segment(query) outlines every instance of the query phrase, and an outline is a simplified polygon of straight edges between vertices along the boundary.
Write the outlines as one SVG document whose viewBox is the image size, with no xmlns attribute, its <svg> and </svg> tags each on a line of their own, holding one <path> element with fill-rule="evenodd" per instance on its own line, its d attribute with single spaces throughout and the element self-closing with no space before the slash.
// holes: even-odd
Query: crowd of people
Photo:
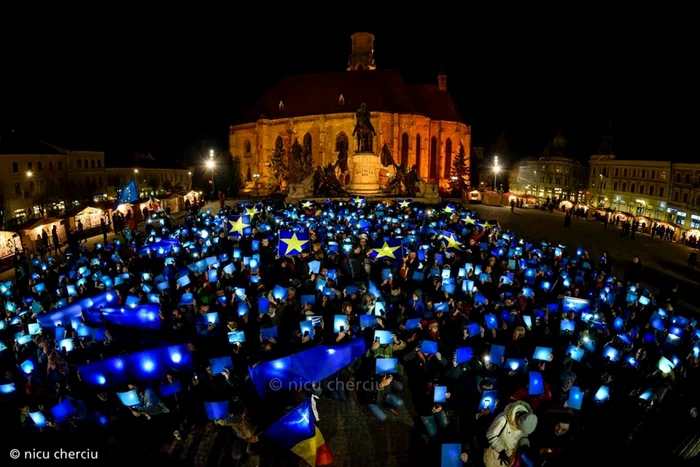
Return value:
<svg viewBox="0 0 700 467">
<path fill-rule="evenodd" d="M 623 280 L 615 275 L 608 258 L 590 258 L 584 248 L 523 239 L 457 205 L 423 206 L 409 201 L 378 203 L 357 198 L 351 203 L 336 201 L 225 206 L 220 212 L 198 211 L 187 216 L 181 225 L 167 227 L 154 212 L 140 230 L 123 229 L 128 236 L 90 249 L 73 243 L 60 258 L 17 255 L 17 280 L 0 284 L 0 303 L 5 314 L 0 323 L 0 404 L 7 429 L 34 444 L 80 439 L 95 441 L 118 457 L 138 449 L 156 453 L 164 442 L 181 441 L 192 428 L 213 422 L 234 432 L 233 459 L 268 459 L 285 453 L 263 435 L 264 428 L 306 397 L 328 397 L 339 403 L 360 403 L 378 425 L 409 409 L 428 452 L 439 457 L 440 444 L 461 443 L 461 462 L 466 465 L 572 465 L 584 455 L 581 440 L 612 446 L 630 444 L 656 412 L 673 410 L 678 417 L 691 417 L 700 383 L 700 351 L 697 321 L 677 310 L 674 287 L 655 296 L 645 286 L 643 268 L 633 260 Z M 364 339 L 367 352 L 338 372 L 299 391 L 281 389 L 261 398 L 251 381 L 248 368 L 320 345 L 343 346 Z M 115 357 L 176 344 L 185 345 L 192 356 L 193 370 L 169 370 L 154 381 L 135 373 L 124 386 L 105 388 L 84 377 L 80 368 Z M 86 319 L 90 310 L 60 331 L 40 325 L 42 315 L 57 313 L 86 298 L 113 292 L 117 308 L 158 304 L 158 326 L 127 326 L 107 320 L 99 326 Z M 280 231 L 299 232 L 299 245 L 280 254 Z M 229 401 L 227 413 L 213 418 L 204 408 L 205 401 Z M 230 356 L 232 365 L 216 369 L 212 357 Z M 166 238 L 177 246 L 161 251 L 153 247 Z M 136 393 L 135 404 L 126 404 L 121 394 Z M 245 337 L 232 343 L 229 337 L 242 331 Z M 336 326 L 337 315 L 346 315 L 344 325 Z M 272 292 L 281 286 L 287 292 L 281 296 Z M 174 393 L 161 389 L 178 383 Z"/>
</svg>

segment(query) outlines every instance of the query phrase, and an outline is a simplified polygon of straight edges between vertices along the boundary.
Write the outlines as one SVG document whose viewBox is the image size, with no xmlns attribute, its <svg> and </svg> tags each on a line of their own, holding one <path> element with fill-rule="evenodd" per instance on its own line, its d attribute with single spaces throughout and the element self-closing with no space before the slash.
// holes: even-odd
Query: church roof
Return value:
<svg viewBox="0 0 700 467">
<path fill-rule="evenodd" d="M 252 123 L 261 118 L 276 119 L 312 115 L 354 112 L 365 102 L 370 112 L 412 113 L 424 115 L 435 120 L 464 122 L 449 92 L 439 90 L 437 85 L 408 85 L 398 70 L 358 70 L 294 76 L 283 78 L 274 86 L 245 113 L 238 123 Z"/>
</svg>

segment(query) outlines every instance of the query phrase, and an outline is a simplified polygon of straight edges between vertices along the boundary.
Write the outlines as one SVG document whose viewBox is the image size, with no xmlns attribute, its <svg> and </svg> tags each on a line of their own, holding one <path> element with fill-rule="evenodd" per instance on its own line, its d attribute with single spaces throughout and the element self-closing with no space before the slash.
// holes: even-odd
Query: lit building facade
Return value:
<svg viewBox="0 0 700 467">
<path fill-rule="evenodd" d="M 684 229 L 700 229 L 700 164 L 675 163 L 666 161 L 651 161 L 619 160 L 613 155 L 594 155 L 590 161 L 590 191 L 593 195 L 591 204 L 675 224 Z"/>
<path fill-rule="evenodd" d="M 560 133 L 545 149 L 539 158 L 524 159 L 512 167 L 509 173 L 510 191 L 517 195 L 530 195 L 535 196 L 542 201 L 549 199 L 567 200 L 576 203 L 586 203 L 588 196 L 588 171 L 580 162 L 571 157 L 566 156 L 566 140 Z"/>
<path fill-rule="evenodd" d="M 107 182 L 104 172 L 104 152 L 69 151 L 44 143 L 35 146 L 31 151 L 14 154 L 0 154 L 0 201 L 4 220 L 13 219 L 19 222 L 38 215 L 43 211 L 61 211 L 66 208 L 64 199 L 60 199 L 56 194 L 64 193 L 69 197 L 77 196 L 84 190 L 94 190 L 98 192 L 105 187 Z"/>
<path fill-rule="evenodd" d="M 463 121 L 447 89 L 446 75 L 440 74 L 435 85 L 408 85 L 398 71 L 377 69 L 374 59 L 374 36 L 367 33 L 358 33 L 352 36 L 352 51 L 346 71 L 283 78 L 245 114 L 239 124 L 230 127 L 229 142 L 230 155 L 241 157 L 242 176 L 248 190 L 263 188 L 269 173 L 270 159 L 276 148 L 282 149 L 287 159 L 287 167 L 295 167 L 290 159 L 292 144 L 297 141 L 311 152 L 314 166 L 333 164 L 342 156 L 352 156 L 356 149 L 353 133 L 356 123 L 356 111 L 365 103 L 376 133 L 371 146 L 375 154 L 383 156 L 390 155 L 395 163 L 407 167 L 417 166 L 419 174 L 427 182 L 440 184 L 443 188 L 449 186 L 453 162 L 460 147 L 464 148 L 467 166 L 470 160 L 471 130 Z M 336 171 L 341 183 L 348 181 L 347 174 Z"/>
<path fill-rule="evenodd" d="M 72 151 L 43 142 L 21 141 L 0 145 L 0 213 L 1 223 L 10 227 L 41 215 L 58 215 L 81 200 L 103 195 L 114 198 L 117 189 L 133 178 L 141 190 L 179 189 L 184 191 L 191 188 L 191 169 L 167 169 L 152 167 L 106 168 L 104 152 L 88 151 Z"/>
</svg>

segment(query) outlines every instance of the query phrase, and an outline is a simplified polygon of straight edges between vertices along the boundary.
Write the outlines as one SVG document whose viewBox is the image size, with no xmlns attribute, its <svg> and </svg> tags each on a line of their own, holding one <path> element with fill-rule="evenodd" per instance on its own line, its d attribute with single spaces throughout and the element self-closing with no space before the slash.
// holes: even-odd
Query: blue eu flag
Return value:
<svg viewBox="0 0 700 467">
<path fill-rule="evenodd" d="M 116 201 L 114 208 L 115 208 L 121 204 L 130 204 L 138 200 L 139 196 L 137 188 L 134 180 L 132 180 L 125 185 L 119 194 Z"/>
<path fill-rule="evenodd" d="M 279 243 L 278 248 L 280 256 L 297 256 L 304 250 L 309 250 L 310 239 L 308 230 L 302 231 L 303 232 L 284 230 L 279 230 Z"/>
<path fill-rule="evenodd" d="M 401 259 L 403 255 L 402 243 L 401 239 L 391 239 L 380 240 L 373 243 L 372 248 L 368 253 L 369 258 L 373 260 L 384 259 Z"/>
</svg>

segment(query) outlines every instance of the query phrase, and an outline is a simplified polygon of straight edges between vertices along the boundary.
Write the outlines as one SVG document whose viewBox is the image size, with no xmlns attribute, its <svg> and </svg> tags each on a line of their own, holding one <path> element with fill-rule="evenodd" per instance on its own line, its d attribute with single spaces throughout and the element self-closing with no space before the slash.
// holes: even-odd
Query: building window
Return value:
<svg viewBox="0 0 700 467">
<path fill-rule="evenodd" d="M 633 169 L 632 172 L 632 178 L 636 178 L 637 174 L 637 173 L 636 169 Z"/>
<path fill-rule="evenodd" d="M 645 170 L 641 170 L 641 177 L 643 180 L 646 176 L 646 172 Z"/>
<path fill-rule="evenodd" d="M 49 170 L 53 170 L 53 162 L 51 161 L 49 161 Z"/>
<path fill-rule="evenodd" d="M 663 197 L 664 195 L 664 188 L 662 187 L 660 187 L 659 192 L 659 197 Z"/>
<path fill-rule="evenodd" d="M 639 194 L 642 194 L 643 196 L 644 192 L 644 185 L 640 185 L 639 190 Z"/>
<path fill-rule="evenodd" d="M 42 161 L 38 161 L 37 166 L 37 171 L 42 171 L 43 169 L 43 165 Z"/>
<path fill-rule="evenodd" d="M 58 170 L 61 170 L 62 168 L 62 163 L 60 160 L 58 163 Z"/>
<path fill-rule="evenodd" d="M 420 134 L 416 134 L 416 151 L 415 164 L 417 167 L 418 173 L 420 176 L 421 170 L 421 139 Z"/>
<path fill-rule="evenodd" d="M 675 202 L 679 201 L 679 197 L 680 195 L 678 191 L 675 191 L 674 194 L 673 198 Z"/>
<path fill-rule="evenodd" d="M 250 154 L 251 152 L 251 143 L 249 140 L 245 140 L 243 146 L 243 151 L 244 155 Z"/>
<path fill-rule="evenodd" d="M 93 168 L 94 169 L 96 165 L 95 162 L 95 161 L 93 158 L 91 161 L 91 168 Z"/>
<path fill-rule="evenodd" d="M 619 168 L 615 168 L 614 172 L 614 176 L 617 177 L 619 176 Z"/>
<path fill-rule="evenodd" d="M 436 179 L 438 176 L 438 172 L 437 168 L 438 164 L 438 144 L 437 139 L 434 135 L 431 139 L 430 152 L 429 177 L 431 179 Z"/>
<path fill-rule="evenodd" d="M 655 170 L 651 170 L 651 179 L 655 179 L 656 177 L 656 175 Z"/>
<path fill-rule="evenodd" d="M 635 184 L 631 184 L 630 187 L 630 193 L 635 193 Z"/>
<path fill-rule="evenodd" d="M 624 170 L 623 168 L 623 177 L 626 178 L 627 178 L 628 170 L 626 167 Z"/>
<path fill-rule="evenodd" d="M 35 189 L 35 185 L 34 181 L 30 181 L 29 184 L 29 191 L 30 193 L 34 193 Z"/>
<path fill-rule="evenodd" d="M 312 138 L 310 134 L 306 132 L 303 138 L 303 147 L 305 150 L 310 160 L 313 160 L 312 145 Z"/>
<path fill-rule="evenodd" d="M 77 167 L 78 169 L 82 168 L 82 160 L 78 159 L 77 162 Z"/>
<path fill-rule="evenodd" d="M 666 172 L 664 171 L 662 171 L 660 175 L 661 180 L 666 180 Z"/>
<path fill-rule="evenodd" d="M 20 182 L 15 182 L 14 185 L 15 195 L 22 195 L 21 186 Z"/>
<path fill-rule="evenodd" d="M 88 161 L 86 160 L 84 160 L 83 165 L 84 163 L 84 168 L 87 169 L 88 169 Z"/>
<path fill-rule="evenodd" d="M 654 196 L 654 186 L 650 186 L 649 189 L 649 196 Z"/>
<path fill-rule="evenodd" d="M 445 143 L 445 150 L 444 173 L 444 178 L 449 179 L 452 173 L 452 142 L 450 138 L 448 138 Z"/>
<path fill-rule="evenodd" d="M 401 139 L 400 158 L 397 165 L 403 165 L 404 167 L 408 164 L 409 160 L 409 136 L 405 131 L 402 135 Z"/>
<path fill-rule="evenodd" d="M 677 173 L 675 179 L 676 183 L 680 183 L 681 181 L 681 174 L 679 173 Z"/>
<path fill-rule="evenodd" d="M 689 198 L 689 197 L 688 193 L 684 193 L 683 196 L 683 203 L 687 203 Z"/>
<path fill-rule="evenodd" d="M 102 168 L 102 160 L 97 160 L 97 166 L 98 168 Z"/>
<path fill-rule="evenodd" d="M 30 171 L 31 171 L 33 167 L 32 162 L 28 162 L 27 165 L 27 170 Z"/>
<path fill-rule="evenodd" d="M 252 177 L 251 170 L 250 166 L 247 166 L 246 175 L 246 180 L 247 182 L 251 182 L 252 181 Z"/>
<path fill-rule="evenodd" d="M 700 228 L 700 216 L 696 215 L 691 215 L 691 227 L 692 229 L 696 229 Z"/>
<path fill-rule="evenodd" d="M 607 177 L 607 169 L 608 168 L 604 167 L 602 169 L 602 175 L 605 177 Z"/>
<path fill-rule="evenodd" d="M 627 189 L 627 187 L 626 183 L 623 183 L 622 186 L 622 190 L 624 193 Z"/>
<path fill-rule="evenodd" d="M 686 184 L 690 184 L 691 177 L 690 174 L 686 174 L 685 177 L 685 182 Z"/>
<path fill-rule="evenodd" d="M 19 166 L 18 162 L 13 162 L 13 173 L 18 173 L 19 171 Z"/>
<path fill-rule="evenodd" d="M 616 191 L 617 191 L 618 187 L 618 183 L 616 182 L 614 182 L 613 185 L 613 190 Z"/>
</svg>

